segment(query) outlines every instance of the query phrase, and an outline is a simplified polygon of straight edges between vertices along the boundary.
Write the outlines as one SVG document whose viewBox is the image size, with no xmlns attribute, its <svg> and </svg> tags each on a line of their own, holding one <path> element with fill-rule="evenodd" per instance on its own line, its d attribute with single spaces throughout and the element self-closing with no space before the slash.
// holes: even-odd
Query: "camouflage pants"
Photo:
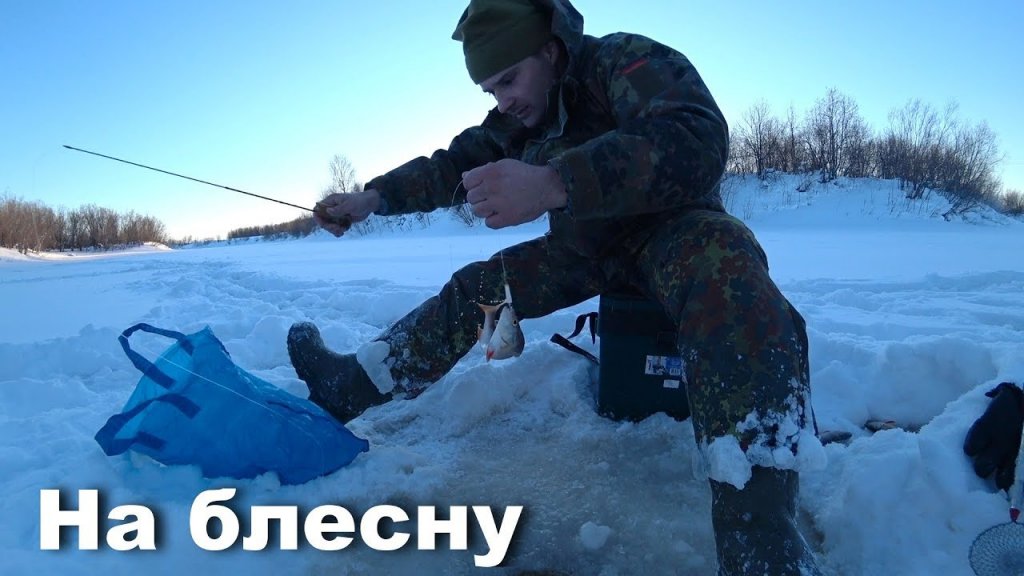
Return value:
<svg viewBox="0 0 1024 576">
<path fill-rule="evenodd" d="M 519 318 L 536 318 L 584 301 L 610 289 L 628 286 L 661 303 L 679 327 L 678 344 L 686 365 L 687 392 L 698 445 L 729 434 L 736 437 L 744 451 L 754 444 L 771 451 L 785 446 L 795 452 L 799 430 L 812 425 L 805 322 L 770 279 L 765 254 L 748 228 L 732 216 L 714 211 L 689 211 L 662 222 L 638 246 L 611 257 L 593 259 L 580 255 L 550 235 L 503 249 L 504 264 Z M 504 299 L 502 261 L 496 255 L 484 262 L 472 263 L 456 272 L 442 290 L 378 337 L 392 346 L 389 363 L 395 383 L 407 390 L 417 390 L 443 377 L 476 343 L 477 326 L 483 321 L 477 302 L 494 303 Z"/>
</svg>

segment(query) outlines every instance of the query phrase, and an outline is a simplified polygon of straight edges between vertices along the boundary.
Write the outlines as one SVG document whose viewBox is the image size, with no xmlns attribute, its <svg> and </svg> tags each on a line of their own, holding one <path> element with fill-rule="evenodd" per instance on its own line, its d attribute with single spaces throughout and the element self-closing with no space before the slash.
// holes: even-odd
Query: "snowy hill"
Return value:
<svg viewBox="0 0 1024 576">
<path fill-rule="evenodd" d="M 334 553 L 314 549 L 206 552 L 189 537 L 189 506 L 201 491 L 228 486 L 239 488 L 236 510 L 259 505 L 293 505 L 304 511 L 338 503 L 359 511 L 374 505 L 524 505 L 526 512 L 501 574 L 540 568 L 572 574 L 713 574 L 715 565 L 708 488 L 689 424 L 658 415 L 636 424 L 608 421 L 594 413 L 594 371 L 587 361 L 547 342 L 552 332 L 568 333 L 576 314 L 597 309 L 595 301 L 524 323 L 527 347 L 520 359 L 487 363 L 475 350 L 417 399 L 378 406 L 350 424 L 352 431 L 370 441 L 371 449 L 341 471 L 299 486 L 282 486 L 271 474 L 251 481 L 202 478 L 195 468 L 162 466 L 141 456 L 105 457 L 91 436 L 125 402 L 139 377 L 116 343 L 119 332 L 139 320 L 188 333 L 210 325 L 239 366 L 302 397 L 306 390 L 290 366 L 283 339 L 293 321 L 313 320 L 336 350 L 350 351 L 427 298 L 462 264 L 544 232 L 543 221 L 499 233 L 438 217 L 429 229 L 337 239 L 321 233 L 298 241 L 262 242 L 104 257 L 31 260 L 0 254 L 0 570 L 5 574 L 300 574 L 475 574 L 473 555 L 484 553 L 482 538 L 471 539 L 470 551 L 449 551 L 443 536 L 436 551 L 379 552 L 360 544 Z M 1024 382 L 1024 224 L 989 213 L 946 223 L 941 198 L 906 206 L 893 182 L 851 181 L 795 192 L 798 183 L 783 177 L 767 185 L 751 179 L 727 183 L 730 211 L 748 221 L 768 253 L 774 278 L 808 321 L 814 405 L 820 428 L 852 432 L 852 443 L 827 445 L 828 467 L 800 479 L 804 525 L 826 568 L 838 575 L 969 575 L 968 549 L 980 531 L 1007 520 L 1006 497 L 974 474 L 960 449 L 966 430 L 989 403 L 983 393 L 1002 380 Z M 101 490 L 107 505 L 144 504 L 159 512 L 161 533 L 158 552 L 39 551 L 39 492 L 48 488 Z M 871 433 L 860 427 L 867 419 L 891 419 L 908 429 Z M 151 358 L 169 342 L 153 336 L 135 346 Z"/>
<path fill-rule="evenodd" d="M 79 259 L 106 258 L 166 251 L 172 250 L 167 245 L 154 242 L 147 242 L 140 245 L 123 248 L 119 248 L 108 250 L 98 250 L 55 252 L 28 252 L 24 254 L 16 250 L 5 248 L 0 248 L 0 261 L 30 261 L 37 260 L 56 261 L 73 258 Z"/>
<path fill-rule="evenodd" d="M 820 183 L 811 175 L 795 175 L 776 173 L 762 181 L 750 176 L 731 176 L 723 182 L 723 194 L 728 210 L 745 221 L 753 223 L 774 223 L 790 227 L 797 225 L 816 227 L 840 224 L 844 227 L 883 226 L 895 224 L 904 229 L 910 221 L 920 226 L 938 225 L 946 221 L 945 214 L 950 211 L 950 202 L 939 193 L 929 191 L 921 199 L 909 200 L 897 180 L 859 179 L 840 178 L 828 183 Z M 989 206 L 982 205 L 961 215 L 948 217 L 952 222 L 969 223 L 984 225 L 1014 225 L 1022 222 L 997 212 Z"/>
</svg>

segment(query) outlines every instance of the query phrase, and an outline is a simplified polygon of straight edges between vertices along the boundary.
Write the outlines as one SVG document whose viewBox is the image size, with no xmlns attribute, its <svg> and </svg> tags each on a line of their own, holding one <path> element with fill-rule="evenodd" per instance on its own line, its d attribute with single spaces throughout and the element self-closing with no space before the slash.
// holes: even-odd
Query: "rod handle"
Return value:
<svg viewBox="0 0 1024 576">
<path fill-rule="evenodd" d="M 329 223 L 339 225 L 345 233 L 351 228 L 352 224 L 351 216 L 343 215 L 339 217 L 334 217 L 328 213 L 326 207 L 318 203 L 314 206 L 313 213 L 323 221 Z"/>
</svg>

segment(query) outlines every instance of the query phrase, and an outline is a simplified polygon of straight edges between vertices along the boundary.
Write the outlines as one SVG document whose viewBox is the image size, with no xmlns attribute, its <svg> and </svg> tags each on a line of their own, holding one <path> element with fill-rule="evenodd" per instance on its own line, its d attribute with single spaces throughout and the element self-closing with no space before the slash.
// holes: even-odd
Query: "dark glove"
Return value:
<svg viewBox="0 0 1024 576">
<path fill-rule="evenodd" d="M 1024 392 L 1012 383 L 1004 382 L 985 394 L 993 399 L 983 414 L 969 429 L 964 442 L 964 452 L 973 459 L 975 473 L 984 479 L 995 471 L 995 481 L 998 488 L 1007 490 L 1013 485 L 1015 461 L 1021 443 L 1022 427 L 1024 423 Z"/>
</svg>

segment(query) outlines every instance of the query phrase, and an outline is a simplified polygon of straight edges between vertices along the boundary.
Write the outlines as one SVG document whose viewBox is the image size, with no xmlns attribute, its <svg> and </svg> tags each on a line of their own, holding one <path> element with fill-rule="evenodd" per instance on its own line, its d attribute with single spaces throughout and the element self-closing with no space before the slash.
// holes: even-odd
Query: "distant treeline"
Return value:
<svg viewBox="0 0 1024 576">
<path fill-rule="evenodd" d="M 91 204 L 70 210 L 62 207 L 54 209 L 38 201 L 31 202 L 5 195 L 0 198 L 0 247 L 16 249 L 24 253 L 28 251 L 59 250 L 108 249 L 116 246 L 135 245 L 147 242 L 166 242 L 165 224 L 150 216 L 140 215 L 132 211 L 121 213 Z"/>
<path fill-rule="evenodd" d="M 268 240 L 305 237 L 319 229 L 312 217 L 302 217 L 289 222 L 279 224 L 245 227 L 232 230 L 228 233 L 228 240 L 258 237 Z M 429 225 L 436 218 L 429 213 L 415 213 L 417 214 L 382 217 L 372 215 L 366 220 L 353 225 L 352 233 L 359 235 L 421 228 Z M 465 205 L 461 205 L 448 210 L 451 217 L 469 226 L 474 225 L 477 221 Z M 192 239 L 188 238 L 184 243 L 191 243 Z"/>
<path fill-rule="evenodd" d="M 314 221 L 312 217 L 301 217 L 285 223 L 268 225 L 245 227 L 231 230 L 226 237 L 230 240 L 243 238 L 258 237 L 263 237 L 267 239 L 275 239 L 289 237 L 303 237 L 308 235 L 317 229 L 317 225 Z"/>
<path fill-rule="evenodd" d="M 747 110 L 732 135 L 729 165 L 730 172 L 765 177 L 774 172 L 814 174 L 820 182 L 828 182 L 840 177 L 872 177 L 898 180 L 909 199 L 922 198 L 929 190 L 941 193 L 951 201 L 951 207 L 946 217 L 967 212 L 985 204 L 1002 207 L 1009 213 L 1023 209 L 1020 191 L 1007 191 L 1000 197 L 1002 184 L 996 175 L 996 168 L 1002 159 L 995 134 L 985 122 L 970 126 L 958 118 L 956 104 L 950 104 L 941 112 L 917 99 L 890 113 L 888 126 L 876 134 L 864 121 L 855 101 L 832 88 L 808 111 L 800 116 L 791 106 L 783 118 L 775 117 L 766 102 L 757 103 Z"/>
</svg>

